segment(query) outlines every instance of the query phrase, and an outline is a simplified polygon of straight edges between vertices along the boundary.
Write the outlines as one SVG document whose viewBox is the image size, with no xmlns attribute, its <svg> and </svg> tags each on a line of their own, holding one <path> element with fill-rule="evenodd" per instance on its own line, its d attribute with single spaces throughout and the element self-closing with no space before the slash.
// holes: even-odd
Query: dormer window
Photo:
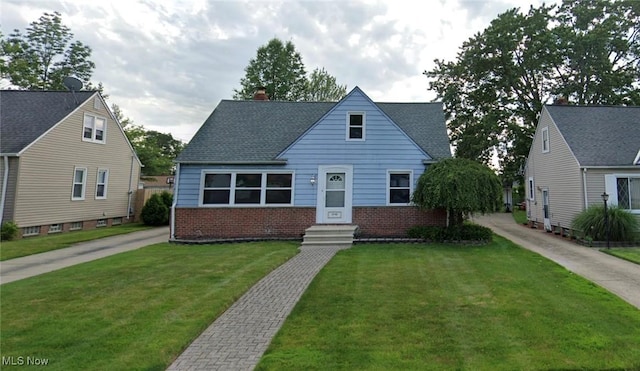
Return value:
<svg viewBox="0 0 640 371">
<path fill-rule="evenodd" d="M 105 143 L 106 135 L 106 119 L 101 117 L 85 114 L 84 118 L 83 127 L 83 141 L 86 141 L 100 143 Z"/>
<path fill-rule="evenodd" d="M 347 140 L 361 141 L 365 140 L 365 112 L 349 112 L 347 115 Z"/>
</svg>

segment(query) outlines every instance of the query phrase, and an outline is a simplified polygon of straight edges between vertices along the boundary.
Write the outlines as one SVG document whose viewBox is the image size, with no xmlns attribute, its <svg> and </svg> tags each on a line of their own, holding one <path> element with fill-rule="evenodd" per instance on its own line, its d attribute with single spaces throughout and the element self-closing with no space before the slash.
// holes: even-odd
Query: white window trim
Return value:
<svg viewBox="0 0 640 371">
<path fill-rule="evenodd" d="M 633 178 L 640 179 L 640 175 L 631 173 L 616 173 L 612 174 L 605 174 L 605 192 L 609 195 L 608 204 L 611 205 L 618 205 L 619 203 L 618 197 L 617 180 L 619 178 Z M 633 214 L 640 214 L 640 209 L 624 209 Z"/>
<path fill-rule="evenodd" d="M 108 122 L 106 118 L 98 115 L 93 114 L 85 113 L 83 119 L 82 133 L 81 133 L 83 141 L 88 142 L 102 144 L 106 144 L 107 130 Z M 104 121 L 103 140 L 96 140 L 96 119 L 100 119 Z M 88 117 L 92 118 L 92 138 L 84 138 L 84 131 L 86 126 L 85 124 L 87 116 Z"/>
<path fill-rule="evenodd" d="M 50 234 L 55 233 L 59 233 L 63 231 L 63 224 L 59 223 L 55 224 L 51 224 L 49 227 L 48 232 Z"/>
<path fill-rule="evenodd" d="M 29 227 L 24 227 L 22 236 L 24 237 L 31 236 L 36 236 L 40 234 L 40 226 L 33 226 Z"/>
<path fill-rule="evenodd" d="M 366 137 L 366 112 L 356 111 L 348 111 L 346 117 L 346 141 L 365 141 Z M 350 119 L 351 115 L 362 115 L 362 138 L 350 138 Z"/>
<path fill-rule="evenodd" d="M 199 193 L 199 207 L 228 208 L 237 208 L 290 207 L 294 205 L 296 175 L 294 171 L 266 171 L 262 169 L 258 170 L 244 169 L 229 169 L 217 170 L 202 170 L 201 175 Z M 262 174 L 260 204 L 235 204 L 236 174 Z M 205 176 L 209 174 L 231 174 L 230 185 L 230 199 L 228 204 L 204 204 Z M 291 202 L 286 204 L 278 204 L 266 203 L 267 179 L 267 174 L 290 174 L 292 178 L 292 183 L 290 188 L 286 187 L 278 188 L 284 190 L 291 190 Z M 272 190 L 276 188 L 268 188 Z"/>
<path fill-rule="evenodd" d="M 70 231 L 82 230 L 83 228 L 83 222 L 79 221 L 81 222 L 74 222 L 70 223 Z M 78 223 L 80 224 L 75 224 Z"/>
<path fill-rule="evenodd" d="M 542 153 L 548 153 L 550 150 L 550 142 L 549 129 L 548 127 L 544 127 L 541 132 L 542 144 Z M 546 142 L 545 139 L 545 133 L 546 135 Z M 546 147 L 545 149 L 545 145 L 546 143 Z"/>
<path fill-rule="evenodd" d="M 72 179 L 72 183 L 71 200 L 74 201 L 80 201 L 85 199 L 86 190 L 87 168 L 85 167 L 74 167 L 73 175 Z M 82 187 L 82 195 L 79 197 L 74 197 L 74 189 L 76 184 L 75 177 L 76 173 L 79 169 L 83 171 Z"/>
<path fill-rule="evenodd" d="M 108 186 L 109 176 L 109 169 L 105 168 L 98 168 L 96 178 L 95 199 L 107 199 Z M 98 187 L 101 183 L 100 182 L 100 174 L 101 172 L 105 172 L 104 192 L 104 196 L 98 196 Z"/>
<path fill-rule="evenodd" d="M 385 192 L 386 192 L 386 206 L 411 206 L 411 195 L 413 194 L 414 188 L 413 174 L 413 170 L 407 169 L 387 169 Z M 391 187 L 390 182 L 390 178 L 392 174 L 407 174 L 408 172 L 410 176 L 409 181 L 409 203 L 390 203 L 390 193 Z M 396 187 L 399 188 L 407 188 L 405 187 Z"/>
<path fill-rule="evenodd" d="M 528 184 L 529 192 L 527 196 L 530 201 L 535 201 L 535 184 L 534 179 L 533 177 L 529 177 L 528 180 Z"/>
</svg>

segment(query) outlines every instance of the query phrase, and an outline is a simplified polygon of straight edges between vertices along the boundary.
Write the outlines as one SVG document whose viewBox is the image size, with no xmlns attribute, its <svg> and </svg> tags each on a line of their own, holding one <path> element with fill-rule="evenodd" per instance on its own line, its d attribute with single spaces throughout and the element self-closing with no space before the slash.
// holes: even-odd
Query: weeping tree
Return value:
<svg viewBox="0 0 640 371">
<path fill-rule="evenodd" d="M 430 166 L 421 176 L 418 181 L 417 187 L 412 197 L 412 202 L 421 208 L 428 209 L 445 208 L 448 212 L 448 226 L 462 225 L 464 214 L 477 212 L 486 213 L 497 211 L 502 203 L 502 186 L 498 176 L 486 166 L 478 162 L 462 158 L 453 158 L 443 160 Z"/>
</svg>

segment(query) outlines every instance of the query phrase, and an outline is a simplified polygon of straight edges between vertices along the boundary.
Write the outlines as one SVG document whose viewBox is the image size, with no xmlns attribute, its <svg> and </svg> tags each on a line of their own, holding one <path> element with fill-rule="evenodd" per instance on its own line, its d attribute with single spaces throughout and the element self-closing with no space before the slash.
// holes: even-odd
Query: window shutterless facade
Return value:
<svg viewBox="0 0 640 371">
<path fill-rule="evenodd" d="M 85 114 L 83 124 L 83 141 L 86 141 L 98 143 L 105 143 L 106 139 L 106 119 L 95 115 Z"/>
<path fill-rule="evenodd" d="M 640 211 L 640 177 L 637 178 L 633 177 L 617 177 L 616 180 L 618 204 L 621 208 L 636 211 Z"/>
<path fill-rule="evenodd" d="M 109 169 L 98 169 L 97 175 L 96 186 L 96 190 L 95 199 L 107 199 L 107 190 Z"/>
<path fill-rule="evenodd" d="M 542 130 L 541 134 L 542 138 L 542 152 L 545 153 L 549 152 L 550 148 L 549 145 L 549 131 L 548 127 L 544 127 Z"/>
<path fill-rule="evenodd" d="M 74 170 L 72 191 L 72 195 L 71 199 L 75 201 L 78 200 L 84 200 L 85 196 L 85 188 L 86 184 L 87 168 L 77 167 Z"/>
<path fill-rule="evenodd" d="M 293 194 L 293 172 L 287 172 L 218 172 L 204 171 L 202 177 L 201 206 L 231 206 L 236 205 L 240 206 L 261 205 L 291 205 Z"/>
<path fill-rule="evenodd" d="M 346 135 L 348 140 L 359 141 L 365 141 L 366 117 L 364 112 L 349 112 L 347 115 L 347 131 Z"/>
<path fill-rule="evenodd" d="M 387 173 L 387 205 L 409 205 L 411 201 L 410 197 L 412 192 L 413 176 L 412 171 L 408 170 L 389 170 Z"/>
</svg>

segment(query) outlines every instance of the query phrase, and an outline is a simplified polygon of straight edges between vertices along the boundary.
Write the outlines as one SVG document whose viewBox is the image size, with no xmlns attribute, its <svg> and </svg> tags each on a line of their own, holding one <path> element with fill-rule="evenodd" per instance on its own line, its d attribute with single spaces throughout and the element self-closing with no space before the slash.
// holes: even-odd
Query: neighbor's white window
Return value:
<svg viewBox="0 0 640 371">
<path fill-rule="evenodd" d="M 85 196 L 85 191 L 87 168 L 76 167 L 74 170 L 73 180 L 72 195 L 72 200 L 84 200 Z"/>
<path fill-rule="evenodd" d="M 387 194 L 387 205 L 410 205 L 410 196 L 412 192 L 412 171 L 408 170 L 389 170 L 387 173 L 387 183 L 388 187 Z"/>
<path fill-rule="evenodd" d="M 202 205 L 220 206 L 229 205 L 289 205 L 292 203 L 293 181 L 293 173 L 241 172 L 215 173 L 208 173 L 203 173 L 204 180 L 202 190 Z"/>
<path fill-rule="evenodd" d="M 106 119 L 101 117 L 87 114 L 86 113 L 84 117 L 83 128 L 83 140 L 92 142 L 101 143 L 105 143 L 106 135 Z"/>
<path fill-rule="evenodd" d="M 81 221 L 79 222 L 72 222 L 70 226 L 70 230 L 82 230 L 83 228 L 83 222 Z"/>
<path fill-rule="evenodd" d="M 528 182 L 529 200 L 533 201 L 535 200 L 534 181 L 533 177 L 529 177 Z"/>
<path fill-rule="evenodd" d="M 549 132 L 548 127 L 544 127 L 542 130 L 541 135 L 542 133 L 542 152 L 545 153 L 549 152 L 550 147 L 549 146 Z"/>
<path fill-rule="evenodd" d="M 25 227 L 23 230 L 23 236 L 30 236 L 39 235 L 40 233 L 40 226 L 34 226 L 30 227 Z"/>
<path fill-rule="evenodd" d="M 96 185 L 96 190 L 95 199 L 107 199 L 107 189 L 109 169 L 98 169 Z"/>
<path fill-rule="evenodd" d="M 633 177 L 617 177 L 616 180 L 618 204 L 621 208 L 636 211 L 640 211 L 640 177 L 637 178 Z"/>
<path fill-rule="evenodd" d="M 364 112 L 349 112 L 347 115 L 347 140 L 361 141 L 365 140 L 365 131 L 366 117 Z"/>
<path fill-rule="evenodd" d="M 53 233 L 62 232 L 63 228 L 63 225 L 59 223 L 57 224 L 51 224 L 49 227 L 48 233 Z"/>
</svg>

